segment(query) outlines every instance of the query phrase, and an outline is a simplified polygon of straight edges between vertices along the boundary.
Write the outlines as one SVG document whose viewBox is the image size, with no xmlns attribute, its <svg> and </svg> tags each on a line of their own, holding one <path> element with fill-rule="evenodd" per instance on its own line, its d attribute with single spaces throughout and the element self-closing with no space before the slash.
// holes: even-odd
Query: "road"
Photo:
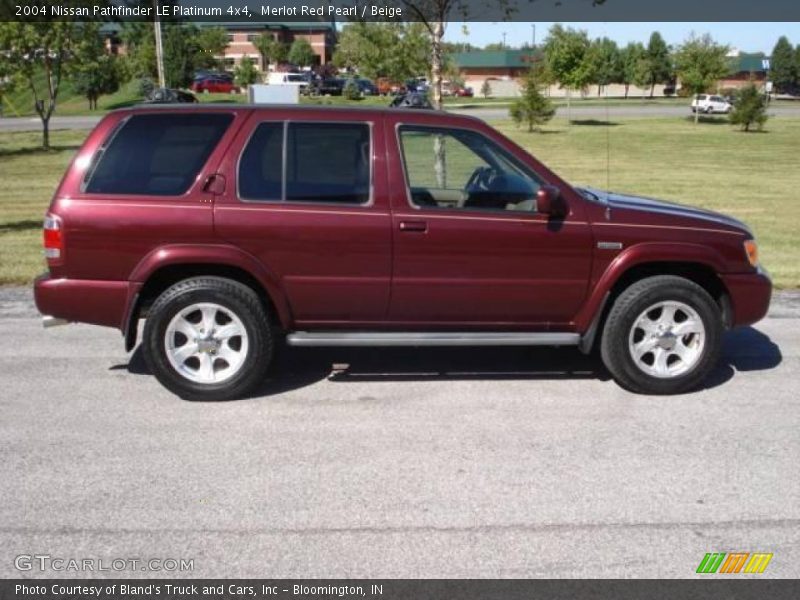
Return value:
<svg viewBox="0 0 800 600">
<path fill-rule="evenodd" d="M 594 105 L 595 106 L 572 106 L 571 111 L 572 119 L 642 118 L 678 117 L 691 115 L 687 107 L 650 105 L 612 106 L 606 107 Z M 93 128 L 101 116 L 54 116 L 51 120 L 51 129 L 86 130 Z M 41 129 L 40 119 L 27 117 L 19 118 L 0 118 L 0 131 L 37 131 Z M 496 108 L 458 109 L 451 111 L 457 114 L 463 114 L 478 117 L 487 121 L 508 120 L 508 107 Z M 800 102 L 797 106 L 773 106 L 768 111 L 769 115 L 800 117 Z M 557 116 L 565 117 L 567 113 L 566 107 L 560 106 L 557 110 Z"/>
<path fill-rule="evenodd" d="M 769 551 L 775 555 L 764 576 L 800 577 L 800 395 L 800 293 L 780 295 L 762 324 L 726 335 L 724 360 L 704 390 L 675 398 L 630 395 L 611 382 L 596 361 L 569 349 L 282 350 L 273 375 L 257 398 L 225 403 L 191 403 L 170 395 L 146 371 L 140 353 L 125 354 L 118 331 L 83 325 L 42 330 L 27 290 L 4 288 L 0 298 L 0 577 L 19 576 L 12 563 L 22 553 L 68 558 L 193 558 L 195 571 L 176 575 L 204 577 L 691 577 L 706 551 Z M 77 576 L 81 573 L 33 570 L 25 576 Z M 148 577 L 162 573 L 127 571 L 113 575 Z"/>
</svg>

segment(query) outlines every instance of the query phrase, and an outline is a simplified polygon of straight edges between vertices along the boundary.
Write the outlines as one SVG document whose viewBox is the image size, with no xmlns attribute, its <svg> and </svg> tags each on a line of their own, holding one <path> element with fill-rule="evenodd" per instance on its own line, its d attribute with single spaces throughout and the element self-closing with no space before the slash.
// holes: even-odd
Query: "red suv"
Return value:
<svg viewBox="0 0 800 600">
<path fill-rule="evenodd" d="M 571 186 L 514 143 L 480 120 L 436 111 L 303 107 L 137 107 L 108 114 L 88 137 L 56 191 L 44 223 L 44 242 L 49 271 L 35 282 L 36 303 L 48 322 L 77 321 L 120 328 L 129 351 L 135 346 L 139 319 L 145 319 L 143 349 L 150 369 L 169 390 L 189 399 L 226 399 L 248 394 L 263 378 L 278 340 L 297 346 L 572 345 L 587 353 L 597 346 L 609 371 L 622 386 L 639 393 L 678 393 L 700 385 L 719 359 L 723 329 L 757 322 L 767 312 L 772 284 L 758 264 L 756 245 L 747 227 L 731 217 L 675 204 Z"/>
</svg>

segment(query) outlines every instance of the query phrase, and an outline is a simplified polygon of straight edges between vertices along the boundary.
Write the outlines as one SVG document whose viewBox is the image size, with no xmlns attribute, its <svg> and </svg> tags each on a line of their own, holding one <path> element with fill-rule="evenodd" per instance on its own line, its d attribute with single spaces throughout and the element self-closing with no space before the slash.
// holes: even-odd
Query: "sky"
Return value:
<svg viewBox="0 0 800 600">
<path fill-rule="evenodd" d="M 693 31 L 698 34 L 709 33 L 718 42 L 745 52 L 759 52 L 770 53 L 780 35 L 786 35 L 794 46 L 800 44 L 800 22 L 780 22 L 776 23 L 762 22 L 698 22 L 694 23 L 674 22 L 638 23 L 624 22 L 564 22 L 565 26 L 586 30 L 591 38 L 607 36 L 623 46 L 632 41 L 647 42 L 652 31 L 659 31 L 669 45 L 679 45 Z M 526 42 L 531 43 L 533 36 L 533 24 L 537 43 L 542 43 L 553 23 L 549 22 L 534 23 L 526 22 L 478 22 L 464 23 L 451 22 L 446 32 L 445 40 L 468 42 L 476 46 L 503 42 L 503 32 L 507 33 L 505 41 L 508 46 L 519 46 Z M 468 33 L 462 32 L 462 26 L 466 26 Z"/>
</svg>

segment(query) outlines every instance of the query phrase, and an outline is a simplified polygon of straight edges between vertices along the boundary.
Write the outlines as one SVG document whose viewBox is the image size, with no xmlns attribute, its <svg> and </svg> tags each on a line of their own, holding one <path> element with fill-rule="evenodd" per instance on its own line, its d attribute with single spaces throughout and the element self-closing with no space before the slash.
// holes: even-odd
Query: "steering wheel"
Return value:
<svg viewBox="0 0 800 600">
<path fill-rule="evenodd" d="M 466 183 L 465 190 L 469 192 L 478 189 L 485 190 L 489 189 L 490 182 L 498 173 L 494 168 L 487 166 L 480 166 L 475 169 Z"/>
</svg>

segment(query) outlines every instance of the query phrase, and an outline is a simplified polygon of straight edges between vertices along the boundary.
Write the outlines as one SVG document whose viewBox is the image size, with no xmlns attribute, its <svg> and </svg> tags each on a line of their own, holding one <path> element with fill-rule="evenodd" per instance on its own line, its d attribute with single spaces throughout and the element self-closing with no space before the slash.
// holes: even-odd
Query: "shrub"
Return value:
<svg viewBox="0 0 800 600">
<path fill-rule="evenodd" d="M 147 77 L 143 77 L 138 80 L 137 85 L 137 92 L 141 97 L 146 98 L 150 98 L 156 86 L 153 80 Z"/>
<path fill-rule="evenodd" d="M 492 92 L 491 86 L 488 78 L 483 83 L 480 89 L 480 92 L 483 97 L 487 99 L 489 98 Z"/>
<path fill-rule="evenodd" d="M 245 55 L 241 60 L 239 64 L 235 69 L 234 76 L 236 84 L 244 88 L 257 82 L 259 74 L 254 61 L 249 56 Z"/>
<path fill-rule="evenodd" d="M 765 96 L 751 83 L 739 90 L 735 99 L 733 109 L 730 115 L 730 122 L 735 125 L 740 125 L 742 130 L 748 132 L 753 124 L 759 131 L 767 120 Z"/>
<path fill-rule="evenodd" d="M 362 98 L 361 91 L 355 79 L 350 77 L 346 82 L 343 88 L 343 94 L 347 100 L 359 100 Z"/>
<path fill-rule="evenodd" d="M 537 69 L 535 67 L 530 69 L 522 86 L 522 94 L 512 105 L 510 109 L 510 116 L 517 126 L 526 123 L 530 132 L 552 119 L 555 113 L 555 109 L 550 100 L 541 93 Z"/>
</svg>

